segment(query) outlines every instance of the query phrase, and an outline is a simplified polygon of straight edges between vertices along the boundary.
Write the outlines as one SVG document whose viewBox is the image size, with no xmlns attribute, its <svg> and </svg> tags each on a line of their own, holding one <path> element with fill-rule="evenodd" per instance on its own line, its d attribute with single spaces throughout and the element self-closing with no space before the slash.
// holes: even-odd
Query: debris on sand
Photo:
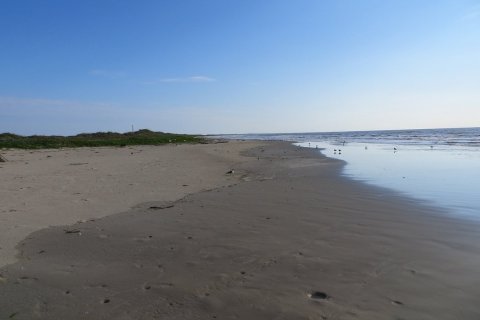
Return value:
<svg viewBox="0 0 480 320">
<path fill-rule="evenodd" d="M 317 300 L 325 300 L 329 298 L 329 297 L 326 293 L 318 291 L 316 291 L 309 294 L 308 293 L 309 298 Z"/>
<path fill-rule="evenodd" d="M 78 229 L 64 229 L 64 232 L 67 234 L 79 234 L 82 232 Z"/>
<path fill-rule="evenodd" d="M 87 162 L 81 162 L 77 163 L 69 163 L 69 165 L 73 166 L 82 165 L 86 165 L 90 163 Z"/>
<path fill-rule="evenodd" d="M 171 208 L 175 206 L 172 204 L 168 204 L 170 205 L 162 205 L 150 206 L 149 209 L 154 210 L 161 210 Z"/>
</svg>

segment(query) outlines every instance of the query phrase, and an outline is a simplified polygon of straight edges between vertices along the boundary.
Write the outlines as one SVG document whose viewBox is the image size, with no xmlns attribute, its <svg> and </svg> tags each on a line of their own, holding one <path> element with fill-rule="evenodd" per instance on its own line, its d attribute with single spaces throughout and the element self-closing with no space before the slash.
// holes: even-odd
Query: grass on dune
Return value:
<svg viewBox="0 0 480 320">
<path fill-rule="evenodd" d="M 41 136 L 37 135 L 31 136 L 22 136 L 9 133 L 0 134 L 0 148 L 38 149 L 45 148 L 64 148 L 87 147 L 114 146 L 120 147 L 130 145 L 158 145 L 172 143 L 200 143 L 205 141 L 202 138 L 191 135 L 156 132 L 144 129 L 134 132 L 122 133 L 108 132 L 84 133 L 73 136 Z"/>
</svg>

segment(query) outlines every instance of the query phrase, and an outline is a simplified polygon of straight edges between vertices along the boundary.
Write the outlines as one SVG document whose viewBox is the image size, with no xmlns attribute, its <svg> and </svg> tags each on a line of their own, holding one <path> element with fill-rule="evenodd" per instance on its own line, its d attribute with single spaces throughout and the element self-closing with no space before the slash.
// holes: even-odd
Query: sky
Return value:
<svg viewBox="0 0 480 320">
<path fill-rule="evenodd" d="M 480 0 L 147 0 L 0 0 L 0 131 L 21 134 L 70 134 L 99 131 L 126 131 L 146 128 L 157 131 L 200 134 L 235 133 L 306 132 L 457 127 L 480 127 Z"/>
</svg>

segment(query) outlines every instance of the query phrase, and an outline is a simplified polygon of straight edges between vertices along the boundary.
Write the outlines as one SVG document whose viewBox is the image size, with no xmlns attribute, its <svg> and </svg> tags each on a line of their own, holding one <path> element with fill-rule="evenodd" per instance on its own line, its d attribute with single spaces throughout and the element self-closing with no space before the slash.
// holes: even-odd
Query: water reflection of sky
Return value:
<svg viewBox="0 0 480 320">
<path fill-rule="evenodd" d="M 304 142 L 297 145 L 324 148 L 321 152 L 329 157 L 345 160 L 347 164 L 344 169 L 344 174 L 355 179 L 396 190 L 417 198 L 429 200 L 441 206 L 449 209 L 454 213 L 471 218 L 480 219 L 480 150 L 466 147 L 447 147 L 411 146 L 398 146 L 396 152 L 393 145 L 350 143 L 343 145 L 334 145 L 323 142 Z"/>
</svg>

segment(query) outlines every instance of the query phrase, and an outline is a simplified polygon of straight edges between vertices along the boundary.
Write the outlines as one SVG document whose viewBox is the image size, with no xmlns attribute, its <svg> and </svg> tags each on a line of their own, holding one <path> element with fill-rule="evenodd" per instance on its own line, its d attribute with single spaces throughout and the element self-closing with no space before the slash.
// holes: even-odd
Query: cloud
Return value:
<svg viewBox="0 0 480 320">
<path fill-rule="evenodd" d="M 195 76 L 184 77 L 170 78 L 163 78 L 159 80 L 159 82 L 168 83 L 199 83 L 214 82 L 217 80 L 215 79 L 210 77 L 199 75 Z"/>
<path fill-rule="evenodd" d="M 71 106 L 72 102 L 61 100 L 50 99 L 38 98 L 30 98 L 8 97 L 0 97 L 0 108 L 4 109 L 7 108 L 21 108 L 36 107 L 49 106 L 53 107 L 62 106 Z"/>
<path fill-rule="evenodd" d="M 126 75 L 124 72 L 120 71 L 116 71 L 100 69 L 94 69 L 89 71 L 89 74 L 93 76 L 109 78 L 112 79 L 116 79 L 125 77 Z"/>
<path fill-rule="evenodd" d="M 55 99 L 33 98 L 8 97 L 0 96 L 0 110 L 10 108 L 43 108 L 47 107 L 75 109 L 92 108 L 99 108 L 108 106 L 108 104 L 100 103 L 85 103 L 74 101 Z"/>
<path fill-rule="evenodd" d="M 122 106 L 106 103 L 55 99 L 12 97 L 0 96 L 0 132 L 11 132 L 21 134 L 73 134 L 81 132 L 110 131 L 123 131 L 128 130 L 132 118 L 135 114 L 135 111 Z"/>
<path fill-rule="evenodd" d="M 8 117 L 13 117 L 19 121 L 22 119 L 31 118 L 45 119 L 49 119 L 53 121 L 53 119 L 62 117 L 69 118 L 81 118 L 109 116 L 109 114 L 116 112 L 121 108 L 110 103 L 77 101 L 56 99 L 36 98 L 10 97 L 0 96 L 0 124 L 2 124 L 2 120 L 8 119 Z"/>
<path fill-rule="evenodd" d="M 112 103 L 86 102 L 82 101 L 40 98 L 6 97 L 0 95 L 0 132 L 9 132 L 26 135 L 37 134 L 76 134 L 81 132 L 114 131 L 122 132 L 127 131 L 134 125 L 136 129 L 145 128 L 158 131 L 171 132 L 200 133 L 211 133 L 217 123 L 216 132 L 227 132 L 229 127 L 242 119 L 231 115 L 230 111 L 219 108 L 204 108 L 198 107 L 158 105 L 153 104 L 147 105 L 138 104 L 132 105 L 123 105 Z"/>
</svg>

